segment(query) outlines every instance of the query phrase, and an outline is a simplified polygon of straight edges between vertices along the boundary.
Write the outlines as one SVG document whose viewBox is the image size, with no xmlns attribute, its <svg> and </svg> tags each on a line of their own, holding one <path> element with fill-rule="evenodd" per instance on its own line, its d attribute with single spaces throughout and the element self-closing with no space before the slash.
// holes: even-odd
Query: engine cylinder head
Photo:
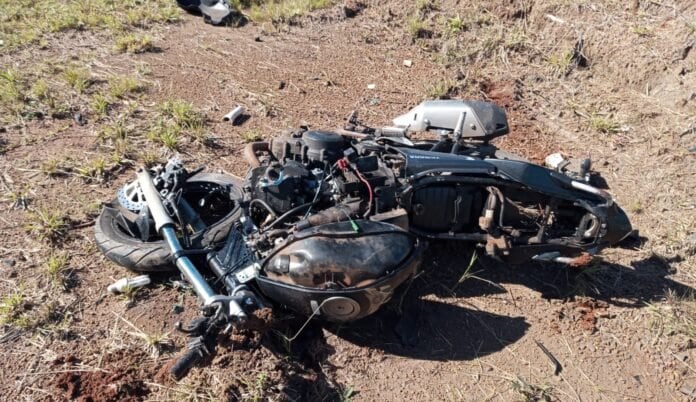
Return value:
<svg viewBox="0 0 696 402">
<path fill-rule="evenodd" d="M 302 139 L 307 149 L 307 158 L 313 161 L 326 161 L 333 163 L 342 157 L 343 151 L 344 139 L 338 134 L 332 132 L 322 131 L 308 131 L 302 134 Z"/>
</svg>

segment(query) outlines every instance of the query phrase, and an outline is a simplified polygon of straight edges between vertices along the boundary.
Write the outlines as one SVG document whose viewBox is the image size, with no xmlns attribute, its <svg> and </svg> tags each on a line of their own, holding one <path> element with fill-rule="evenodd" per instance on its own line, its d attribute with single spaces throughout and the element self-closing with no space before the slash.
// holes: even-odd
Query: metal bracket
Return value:
<svg viewBox="0 0 696 402">
<path fill-rule="evenodd" d="M 257 263 L 254 263 L 242 269 L 235 273 L 235 278 L 239 283 L 244 284 L 258 277 L 261 266 Z"/>
<path fill-rule="evenodd" d="M 221 312 L 228 318 L 243 321 L 247 318 L 247 315 L 239 304 L 240 298 L 232 296 L 215 295 L 207 299 L 204 303 L 204 307 L 218 306 L 218 311 L 216 315 Z"/>
</svg>

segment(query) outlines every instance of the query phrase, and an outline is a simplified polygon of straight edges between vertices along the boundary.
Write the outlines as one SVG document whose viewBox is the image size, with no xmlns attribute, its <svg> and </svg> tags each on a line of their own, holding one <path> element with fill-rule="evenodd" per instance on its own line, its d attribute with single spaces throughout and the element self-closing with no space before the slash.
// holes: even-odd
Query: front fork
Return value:
<svg viewBox="0 0 696 402">
<path fill-rule="evenodd" d="M 175 223 L 166 210 L 159 194 L 147 169 L 142 168 L 137 171 L 137 180 L 156 226 L 156 230 L 166 242 L 174 259 L 175 265 L 190 284 L 202 303 L 203 308 L 209 311 L 214 311 L 214 315 L 201 321 L 199 327 L 195 332 L 199 335 L 189 343 L 187 351 L 172 368 L 170 372 L 175 379 L 183 377 L 191 367 L 203 358 L 215 344 L 215 338 L 220 331 L 231 325 L 242 324 L 247 321 L 247 315 L 242 307 L 243 304 L 256 304 L 256 298 L 249 292 L 243 291 L 238 294 L 226 295 L 217 294 L 210 286 L 187 255 L 176 234 Z M 182 212 L 186 215 L 196 214 L 187 204 Z M 220 276 L 225 274 L 215 269 L 215 274 Z"/>
</svg>

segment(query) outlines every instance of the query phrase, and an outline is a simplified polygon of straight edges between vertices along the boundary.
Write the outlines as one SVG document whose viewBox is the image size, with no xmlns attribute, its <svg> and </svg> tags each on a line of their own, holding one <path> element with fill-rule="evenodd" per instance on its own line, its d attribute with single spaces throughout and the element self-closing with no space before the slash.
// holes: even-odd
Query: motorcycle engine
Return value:
<svg viewBox="0 0 696 402">
<path fill-rule="evenodd" d="M 298 206 L 312 201 L 318 188 L 322 184 L 320 178 L 322 170 L 318 171 L 316 175 L 300 163 L 295 161 L 288 161 L 282 164 L 276 161 L 267 166 L 261 166 L 253 169 L 249 172 L 246 181 L 252 200 L 258 200 L 270 207 L 275 215 L 280 215 Z"/>
<path fill-rule="evenodd" d="M 271 152 L 278 161 L 286 161 L 291 160 L 300 162 L 312 168 L 319 167 L 323 167 L 325 163 L 333 164 L 342 157 L 345 144 L 344 138 L 337 134 L 332 132 L 322 131 L 300 131 L 273 139 L 271 145 Z"/>
</svg>

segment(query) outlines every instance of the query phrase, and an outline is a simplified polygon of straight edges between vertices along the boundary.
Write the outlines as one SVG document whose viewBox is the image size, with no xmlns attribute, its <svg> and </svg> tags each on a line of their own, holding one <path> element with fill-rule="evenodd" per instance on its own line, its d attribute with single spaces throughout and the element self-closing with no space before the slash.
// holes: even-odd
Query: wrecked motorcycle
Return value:
<svg viewBox="0 0 696 402">
<path fill-rule="evenodd" d="M 510 132 L 505 113 L 497 105 L 478 101 L 426 101 L 393 121 L 392 127 L 375 128 L 362 124 L 353 112 L 343 129 L 331 131 L 296 130 L 268 141 L 248 144 L 243 153 L 251 167 L 244 179 L 186 170 L 177 159 L 153 170 L 139 169 L 137 180 L 123 187 L 101 213 L 95 229 L 98 247 L 110 260 L 136 271 L 162 271 L 176 265 L 202 302 L 203 317 L 180 329 L 192 335 L 187 351 L 170 370 L 177 379 L 214 348 L 216 335 L 233 327 L 243 327 L 254 310 L 264 308 L 289 309 L 304 315 L 339 322 L 353 321 L 373 313 L 388 301 L 396 288 L 415 275 L 429 239 L 466 241 L 481 247 L 487 255 L 515 264 L 536 259 L 577 265 L 604 247 L 616 244 L 632 231 L 627 216 L 607 192 L 594 185 L 589 161 L 584 161 L 579 172 L 568 171 L 562 163 L 555 169 L 544 168 L 496 148 L 489 141 Z M 436 133 L 436 139 L 416 140 L 414 133 Z"/>
</svg>

